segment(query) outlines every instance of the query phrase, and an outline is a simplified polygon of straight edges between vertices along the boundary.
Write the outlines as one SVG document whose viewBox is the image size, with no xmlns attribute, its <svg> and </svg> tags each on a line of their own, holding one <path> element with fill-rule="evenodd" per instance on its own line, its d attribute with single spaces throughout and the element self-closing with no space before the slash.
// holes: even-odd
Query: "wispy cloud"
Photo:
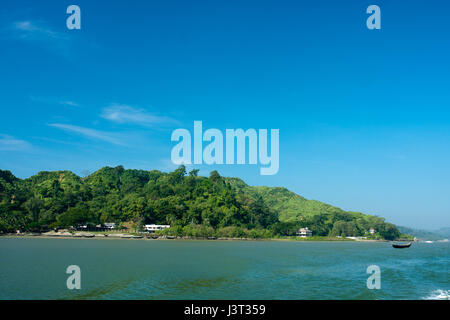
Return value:
<svg viewBox="0 0 450 320">
<path fill-rule="evenodd" d="M 76 51 L 72 50 L 71 41 L 71 36 L 62 32 L 57 31 L 47 23 L 41 20 L 37 21 L 33 20 L 26 20 L 22 21 L 17 21 L 10 24 L 6 30 L 11 38 L 38 46 L 44 49 L 70 60 Z"/>
<path fill-rule="evenodd" d="M 60 33 L 55 31 L 41 22 L 38 22 L 29 20 L 27 21 L 19 21 L 13 22 L 12 26 L 12 30 L 16 30 L 16 35 L 23 39 L 35 39 L 33 40 L 46 38 L 55 39 L 64 39 L 68 37 Z"/>
<path fill-rule="evenodd" d="M 108 120 L 121 124 L 128 123 L 136 124 L 146 126 L 152 126 L 171 123 L 177 123 L 177 121 L 169 117 L 159 116 L 149 113 L 146 110 L 135 108 L 127 105 L 113 104 L 102 110 L 101 117 Z"/>
<path fill-rule="evenodd" d="M 66 40 L 70 38 L 63 33 L 55 31 L 44 22 L 40 21 L 25 20 L 27 21 L 16 21 L 11 24 L 10 29 L 15 37 L 25 40 L 36 41 L 45 41 Z"/>
<path fill-rule="evenodd" d="M 74 101 L 70 100 L 63 100 L 56 97 L 46 97 L 34 96 L 30 96 L 30 100 L 34 102 L 40 103 L 53 104 L 58 104 L 66 106 L 75 107 L 81 106 L 80 105 L 80 104 Z"/>
<path fill-rule="evenodd" d="M 31 145 L 27 142 L 23 140 L 17 139 L 9 135 L 1 134 L 0 135 L 0 151 L 25 151 L 30 149 Z"/>
<path fill-rule="evenodd" d="M 114 133 L 96 130 L 94 129 L 77 126 L 66 124 L 53 123 L 48 125 L 65 131 L 70 132 L 81 135 L 87 138 L 97 140 L 103 141 L 117 145 L 126 145 L 124 141 L 120 138 L 118 134 Z"/>
<path fill-rule="evenodd" d="M 73 107 L 78 107 L 79 105 L 79 104 L 73 101 L 60 101 L 59 104 L 64 105 L 70 106 Z"/>
</svg>

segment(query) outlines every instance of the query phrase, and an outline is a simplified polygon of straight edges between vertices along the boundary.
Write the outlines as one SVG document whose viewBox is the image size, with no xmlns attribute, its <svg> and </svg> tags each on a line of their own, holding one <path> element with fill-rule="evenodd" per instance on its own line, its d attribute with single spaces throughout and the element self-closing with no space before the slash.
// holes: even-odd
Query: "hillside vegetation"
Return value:
<svg viewBox="0 0 450 320">
<path fill-rule="evenodd" d="M 80 177 L 69 171 L 41 172 L 27 179 L 18 179 L 11 172 L 0 170 L 0 232 L 27 231 L 40 231 L 83 224 L 98 224 L 108 222 L 130 225 L 137 230 L 150 223 L 172 225 L 166 232 L 174 235 L 205 236 L 247 237 L 262 238 L 294 235 L 299 227 L 309 227 L 315 236 L 364 236 L 370 228 L 376 229 L 378 238 L 393 239 L 399 237 L 400 233 L 394 225 L 385 222 L 383 218 L 354 212 L 349 212 L 318 201 L 308 200 L 284 188 L 276 187 L 257 187 L 249 186 L 239 178 L 222 178 L 217 171 L 212 171 L 209 177 L 198 176 L 198 169 L 187 173 L 185 167 L 181 166 L 175 171 L 168 173 L 158 171 L 126 170 L 121 166 L 113 168 L 105 167 L 85 178 Z"/>
</svg>

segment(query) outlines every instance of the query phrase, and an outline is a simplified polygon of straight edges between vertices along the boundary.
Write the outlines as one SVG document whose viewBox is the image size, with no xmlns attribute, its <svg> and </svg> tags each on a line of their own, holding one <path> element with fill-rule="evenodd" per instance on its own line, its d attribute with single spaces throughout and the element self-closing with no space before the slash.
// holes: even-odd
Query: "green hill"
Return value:
<svg viewBox="0 0 450 320">
<path fill-rule="evenodd" d="M 364 235 L 372 227 L 380 233 L 385 234 L 386 228 L 396 230 L 395 226 L 384 222 L 384 218 L 351 211 L 345 211 L 337 207 L 315 200 L 309 200 L 286 189 L 281 187 L 249 186 L 239 178 L 226 178 L 226 181 L 239 192 L 242 192 L 253 197 L 261 197 L 265 202 L 269 206 L 278 214 L 279 221 L 286 224 L 301 225 L 307 226 L 318 235 L 345 235 L 349 236 L 360 235 Z M 321 223 L 325 225 L 320 229 Z"/>
<path fill-rule="evenodd" d="M 49 228 L 67 227 L 81 223 L 94 224 L 110 222 L 132 226 L 137 229 L 146 223 L 169 224 L 173 227 L 168 231 L 178 235 L 213 236 L 211 235 L 265 237 L 284 235 L 294 235 L 299 227 L 309 227 L 316 236 L 359 236 L 367 234 L 370 228 L 377 229 L 377 237 L 393 239 L 401 235 L 396 227 L 382 218 L 355 212 L 347 212 L 339 208 L 314 200 L 308 200 L 284 188 L 278 187 L 259 187 L 249 186 L 239 178 L 222 178 L 217 171 L 212 171 L 209 177 L 198 176 L 198 170 L 192 170 L 188 175 L 183 165 L 173 172 L 167 173 L 157 171 L 127 170 L 119 166 L 114 168 L 105 167 L 85 178 L 80 177 L 69 171 L 41 172 L 27 179 L 18 179 L 8 171 L 0 171 L 0 232 L 11 232 L 15 230 L 41 231 Z"/>
<path fill-rule="evenodd" d="M 228 178 L 227 181 L 238 190 L 242 190 L 247 193 L 251 194 L 255 196 L 260 196 L 264 198 L 267 204 L 271 206 L 274 210 L 278 212 L 280 221 L 290 222 L 291 221 L 296 221 L 302 217 L 311 217 L 318 214 L 337 213 L 346 213 L 341 209 L 316 200 L 308 200 L 292 192 L 285 188 L 280 187 L 250 186 L 246 185 L 243 181 L 237 178 Z"/>
</svg>

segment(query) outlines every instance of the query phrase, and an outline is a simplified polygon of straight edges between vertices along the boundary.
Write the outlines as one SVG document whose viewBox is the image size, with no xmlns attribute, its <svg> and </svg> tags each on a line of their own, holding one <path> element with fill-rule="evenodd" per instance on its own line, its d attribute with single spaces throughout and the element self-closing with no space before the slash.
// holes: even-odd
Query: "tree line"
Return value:
<svg viewBox="0 0 450 320">
<path fill-rule="evenodd" d="M 398 238 L 400 234 L 395 226 L 385 222 L 383 218 L 339 211 L 318 212 L 311 216 L 299 216 L 293 221 L 285 221 L 279 217 L 284 215 L 273 207 L 271 195 L 263 195 L 240 188 L 236 188 L 229 178 L 224 178 L 216 171 L 212 171 L 208 177 L 198 176 L 199 170 L 195 169 L 188 172 L 183 165 L 172 172 L 166 173 L 155 170 L 126 170 L 121 166 L 113 168 L 107 166 L 84 178 L 80 177 L 69 171 L 41 172 L 27 179 L 18 179 L 9 171 L 0 170 L 0 232 L 12 232 L 16 230 L 39 232 L 56 228 L 65 228 L 79 224 L 97 224 L 113 222 L 119 225 L 127 224 L 137 230 L 141 229 L 144 224 L 170 224 L 171 228 L 163 232 L 175 235 L 201 237 L 214 236 L 264 238 L 293 235 L 301 227 L 308 227 L 317 236 L 364 236 L 371 227 L 377 230 L 377 236 L 387 239 Z"/>
</svg>

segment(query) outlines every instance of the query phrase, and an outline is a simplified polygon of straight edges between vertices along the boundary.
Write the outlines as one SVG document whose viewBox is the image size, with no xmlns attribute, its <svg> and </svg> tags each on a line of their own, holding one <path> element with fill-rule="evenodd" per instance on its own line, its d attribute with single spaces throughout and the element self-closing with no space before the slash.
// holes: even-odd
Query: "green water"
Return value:
<svg viewBox="0 0 450 320">
<path fill-rule="evenodd" d="M 387 243 L 329 242 L 225 241 L 130 240 L 15 238 L 1 238 L 0 243 L 0 299 L 404 299 L 449 298 L 450 286 L 449 273 L 450 243 L 414 244 L 408 249 L 394 249 Z M 67 290 L 65 269 L 70 265 L 78 265 L 81 269 L 81 290 Z M 369 290 L 366 285 L 368 265 L 378 265 L 381 270 L 381 290 Z"/>
</svg>

